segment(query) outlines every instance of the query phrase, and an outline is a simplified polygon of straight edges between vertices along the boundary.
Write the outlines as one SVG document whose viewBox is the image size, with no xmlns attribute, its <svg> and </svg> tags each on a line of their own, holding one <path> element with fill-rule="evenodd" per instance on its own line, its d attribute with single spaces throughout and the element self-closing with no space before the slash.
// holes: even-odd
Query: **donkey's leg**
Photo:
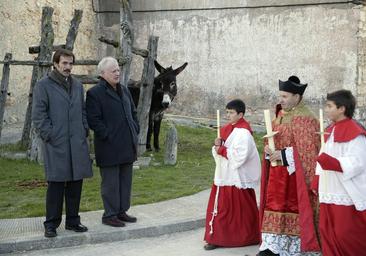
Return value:
<svg viewBox="0 0 366 256">
<path fill-rule="evenodd" d="M 159 143 L 159 138 L 161 123 L 162 119 L 162 115 L 161 117 L 159 116 L 160 117 L 155 120 L 154 121 L 154 147 L 155 151 L 159 151 L 160 150 Z"/>
<path fill-rule="evenodd" d="M 151 140 L 153 129 L 153 119 L 151 115 L 150 114 L 149 119 L 148 128 L 146 142 L 146 149 L 147 151 L 151 151 L 152 150 L 151 145 Z"/>
</svg>

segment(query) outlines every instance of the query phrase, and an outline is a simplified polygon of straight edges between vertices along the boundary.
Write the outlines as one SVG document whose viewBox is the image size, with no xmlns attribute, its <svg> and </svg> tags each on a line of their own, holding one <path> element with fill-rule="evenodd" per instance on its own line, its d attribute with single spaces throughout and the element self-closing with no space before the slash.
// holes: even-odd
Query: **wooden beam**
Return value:
<svg viewBox="0 0 366 256">
<path fill-rule="evenodd" d="M 3 125 L 3 121 L 5 109 L 5 105 L 8 93 L 8 89 L 10 72 L 10 66 L 8 63 L 3 65 L 3 70 L 1 82 L 0 91 L 0 139 Z M 12 58 L 12 54 L 7 52 L 4 58 L 4 62 L 7 61 L 7 62 L 11 60 Z"/>
<path fill-rule="evenodd" d="M 94 84 L 98 83 L 99 79 L 98 80 L 98 76 L 94 75 L 85 75 L 73 74 L 72 76 L 76 78 L 84 84 Z"/>
<path fill-rule="evenodd" d="M 105 36 L 102 36 L 98 38 L 99 41 L 113 46 L 114 48 L 118 48 L 119 46 L 119 42 L 111 39 L 106 38 Z"/>
<path fill-rule="evenodd" d="M 132 53 L 136 55 L 138 55 L 145 58 L 148 56 L 149 52 L 149 51 L 145 49 L 141 49 L 134 47 L 132 49 Z"/>
<path fill-rule="evenodd" d="M 35 66 L 50 67 L 53 65 L 52 61 L 47 61 L 27 60 L 11 60 L 7 61 L 3 60 L 5 61 L 0 61 L 0 64 L 20 65 L 29 66 Z M 100 60 L 76 60 L 74 64 L 75 65 L 98 65 L 99 61 Z M 122 65 L 126 62 L 126 60 L 120 59 L 118 59 L 119 64 Z"/>
<path fill-rule="evenodd" d="M 98 40 L 104 43 L 111 45 L 115 48 L 118 48 L 120 44 L 118 43 L 120 42 L 110 39 L 106 38 L 105 36 L 101 36 Z M 144 49 L 141 49 L 136 47 L 132 47 L 132 52 L 133 54 L 141 56 L 145 58 L 148 56 L 148 50 Z"/>
<path fill-rule="evenodd" d="M 30 46 L 29 49 L 28 48 L 30 54 L 38 54 L 40 51 L 40 46 Z M 64 44 L 60 44 L 62 45 L 54 45 L 53 47 L 53 51 L 57 51 L 56 50 L 61 48 L 65 48 L 67 46 Z"/>
</svg>

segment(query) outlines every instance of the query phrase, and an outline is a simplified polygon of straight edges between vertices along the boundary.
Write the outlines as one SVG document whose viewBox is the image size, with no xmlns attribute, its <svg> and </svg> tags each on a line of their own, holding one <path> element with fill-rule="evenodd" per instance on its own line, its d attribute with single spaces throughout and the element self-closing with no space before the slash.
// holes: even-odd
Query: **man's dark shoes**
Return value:
<svg viewBox="0 0 366 256">
<path fill-rule="evenodd" d="M 137 218 L 129 215 L 126 214 L 128 213 L 121 213 L 117 215 L 118 219 L 124 222 L 128 222 L 133 223 L 137 221 Z"/>
<path fill-rule="evenodd" d="M 269 249 L 265 249 L 267 250 L 261 251 L 257 254 L 255 255 L 258 256 L 275 256 L 280 254 L 276 254 L 269 250 Z"/>
<path fill-rule="evenodd" d="M 80 223 L 76 225 L 65 225 L 65 229 L 67 230 L 71 230 L 77 232 L 84 232 L 88 231 L 88 228 Z"/>
<path fill-rule="evenodd" d="M 52 227 L 46 227 L 45 230 L 44 236 L 48 238 L 56 237 L 57 235 L 56 229 Z"/>
<path fill-rule="evenodd" d="M 205 250 L 213 250 L 217 248 L 218 246 L 211 244 L 207 243 L 209 244 L 205 244 L 204 247 Z"/>
<path fill-rule="evenodd" d="M 117 218 L 118 217 L 111 217 L 109 218 L 103 218 L 102 221 L 103 224 L 108 225 L 114 227 L 124 227 L 125 225 L 125 223 Z"/>
</svg>

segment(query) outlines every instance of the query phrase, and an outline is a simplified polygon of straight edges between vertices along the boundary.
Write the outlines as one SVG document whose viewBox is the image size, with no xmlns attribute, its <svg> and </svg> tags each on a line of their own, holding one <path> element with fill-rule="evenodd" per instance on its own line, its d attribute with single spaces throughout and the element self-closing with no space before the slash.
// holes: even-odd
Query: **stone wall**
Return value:
<svg viewBox="0 0 366 256">
<path fill-rule="evenodd" d="M 42 11 L 42 7 L 49 6 L 54 9 L 53 20 L 53 27 L 55 35 L 55 44 L 64 44 L 71 20 L 74 13 L 74 9 L 79 9 L 83 10 L 83 16 L 76 42 L 74 50 L 77 59 L 95 59 L 98 55 L 98 47 L 96 17 L 93 11 L 91 0 L 65 0 L 61 1 L 49 0 L 0 0 L 0 58 L 3 59 L 6 52 L 12 52 L 14 60 L 32 60 L 37 55 L 32 55 L 28 53 L 28 46 L 39 45 Z M 23 122 L 27 104 L 32 68 L 28 66 L 11 66 L 9 89 L 11 96 L 6 107 L 4 120 L 7 124 L 19 122 Z M 95 72 L 95 67 L 79 68 L 81 67 L 74 67 L 75 73 L 86 74 Z M 0 70 L 2 70 L 2 65 L 0 65 Z"/>
<path fill-rule="evenodd" d="M 170 113 L 206 117 L 213 117 L 217 108 L 222 109 L 228 100 L 239 97 L 245 100 L 248 106 L 248 114 L 255 121 L 261 121 L 262 109 L 272 107 L 277 99 L 278 79 L 285 80 L 291 75 L 297 74 L 304 83 L 309 83 L 305 98 L 315 110 L 321 105 L 327 92 L 342 88 L 350 89 L 357 94 L 360 108 L 359 116 L 366 120 L 366 110 L 365 45 L 365 8 L 343 0 L 212 0 L 208 1 L 134 0 L 133 3 L 136 46 L 146 48 L 149 34 L 159 35 L 158 60 L 163 66 L 177 67 L 186 62 L 190 64 L 177 78 L 179 90 Z M 55 8 L 53 22 L 56 37 L 55 44 L 63 44 L 74 9 L 82 9 L 84 13 L 75 48 L 77 59 L 92 59 L 114 54 L 114 50 L 98 42 L 97 37 L 102 34 L 119 39 L 119 0 L 26 0 L 22 1 L 0 0 L 0 59 L 8 52 L 12 52 L 15 60 L 29 60 L 35 56 L 28 54 L 28 46 L 39 44 L 40 34 L 40 23 L 42 7 L 47 5 Z M 5 114 L 5 122 L 10 123 L 23 121 L 31 75 L 31 67 L 12 66 L 9 90 L 13 94 Z M 142 57 L 135 56 L 133 62 L 132 79 L 139 79 L 142 71 Z M 75 66 L 75 73 L 95 73 L 95 67 L 80 68 Z"/>
<path fill-rule="evenodd" d="M 359 30 L 356 36 L 358 43 L 358 55 L 357 78 L 357 100 L 358 106 L 357 117 L 364 125 L 366 122 L 366 72 L 365 74 L 366 68 L 366 7 L 362 7 L 360 10 Z"/>
<path fill-rule="evenodd" d="M 285 80 L 291 75 L 295 74 L 299 76 L 302 82 L 309 84 L 305 97 L 306 101 L 312 105 L 315 110 L 321 105 L 327 92 L 342 88 L 351 89 L 355 94 L 366 91 L 364 83 L 359 76 L 365 67 L 356 68 L 361 60 L 359 48 L 363 41 L 359 37 L 358 32 L 363 23 L 359 21 L 364 10 L 348 1 L 284 0 L 268 1 L 260 0 L 234 1 L 201 1 L 133 0 L 136 45 L 145 49 L 149 34 L 159 36 L 158 60 L 162 65 L 176 67 L 187 61 L 190 65 L 177 77 L 179 89 L 178 96 L 171 111 L 177 114 L 187 114 L 195 116 L 214 116 L 216 108 L 223 109 L 226 102 L 233 98 L 239 97 L 245 100 L 249 109 L 248 115 L 261 117 L 262 109 L 272 107 L 277 99 L 278 79 Z M 102 19 L 107 28 L 118 23 L 118 1 L 99 1 Z M 135 57 L 134 72 L 132 76 L 136 79 L 140 78 L 141 62 L 140 57 Z M 365 98 L 359 94 L 360 105 Z M 103 11 L 109 11 L 107 15 L 103 15 Z M 117 13 L 111 14 L 114 9 Z"/>
</svg>

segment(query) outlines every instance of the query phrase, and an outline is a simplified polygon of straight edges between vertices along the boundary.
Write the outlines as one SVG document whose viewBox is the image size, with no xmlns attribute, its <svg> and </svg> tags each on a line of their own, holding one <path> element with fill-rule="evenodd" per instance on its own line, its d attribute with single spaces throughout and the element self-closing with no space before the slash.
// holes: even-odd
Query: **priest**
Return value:
<svg viewBox="0 0 366 256">
<path fill-rule="evenodd" d="M 320 252 L 320 248 L 316 232 L 317 198 L 310 190 L 310 186 L 315 174 L 316 161 L 320 145 L 320 136 L 316 133 L 319 129 L 319 122 L 313 114 L 303 102 L 303 95 L 308 84 L 302 84 L 297 76 L 292 76 L 286 81 L 279 81 L 279 103 L 276 107 L 275 117 L 272 122 L 273 132 L 277 132 L 274 138 L 275 150 L 271 150 L 265 141 L 265 152 L 262 167 L 260 213 L 261 241 L 259 256 L 272 255 L 315 255 Z"/>
</svg>

